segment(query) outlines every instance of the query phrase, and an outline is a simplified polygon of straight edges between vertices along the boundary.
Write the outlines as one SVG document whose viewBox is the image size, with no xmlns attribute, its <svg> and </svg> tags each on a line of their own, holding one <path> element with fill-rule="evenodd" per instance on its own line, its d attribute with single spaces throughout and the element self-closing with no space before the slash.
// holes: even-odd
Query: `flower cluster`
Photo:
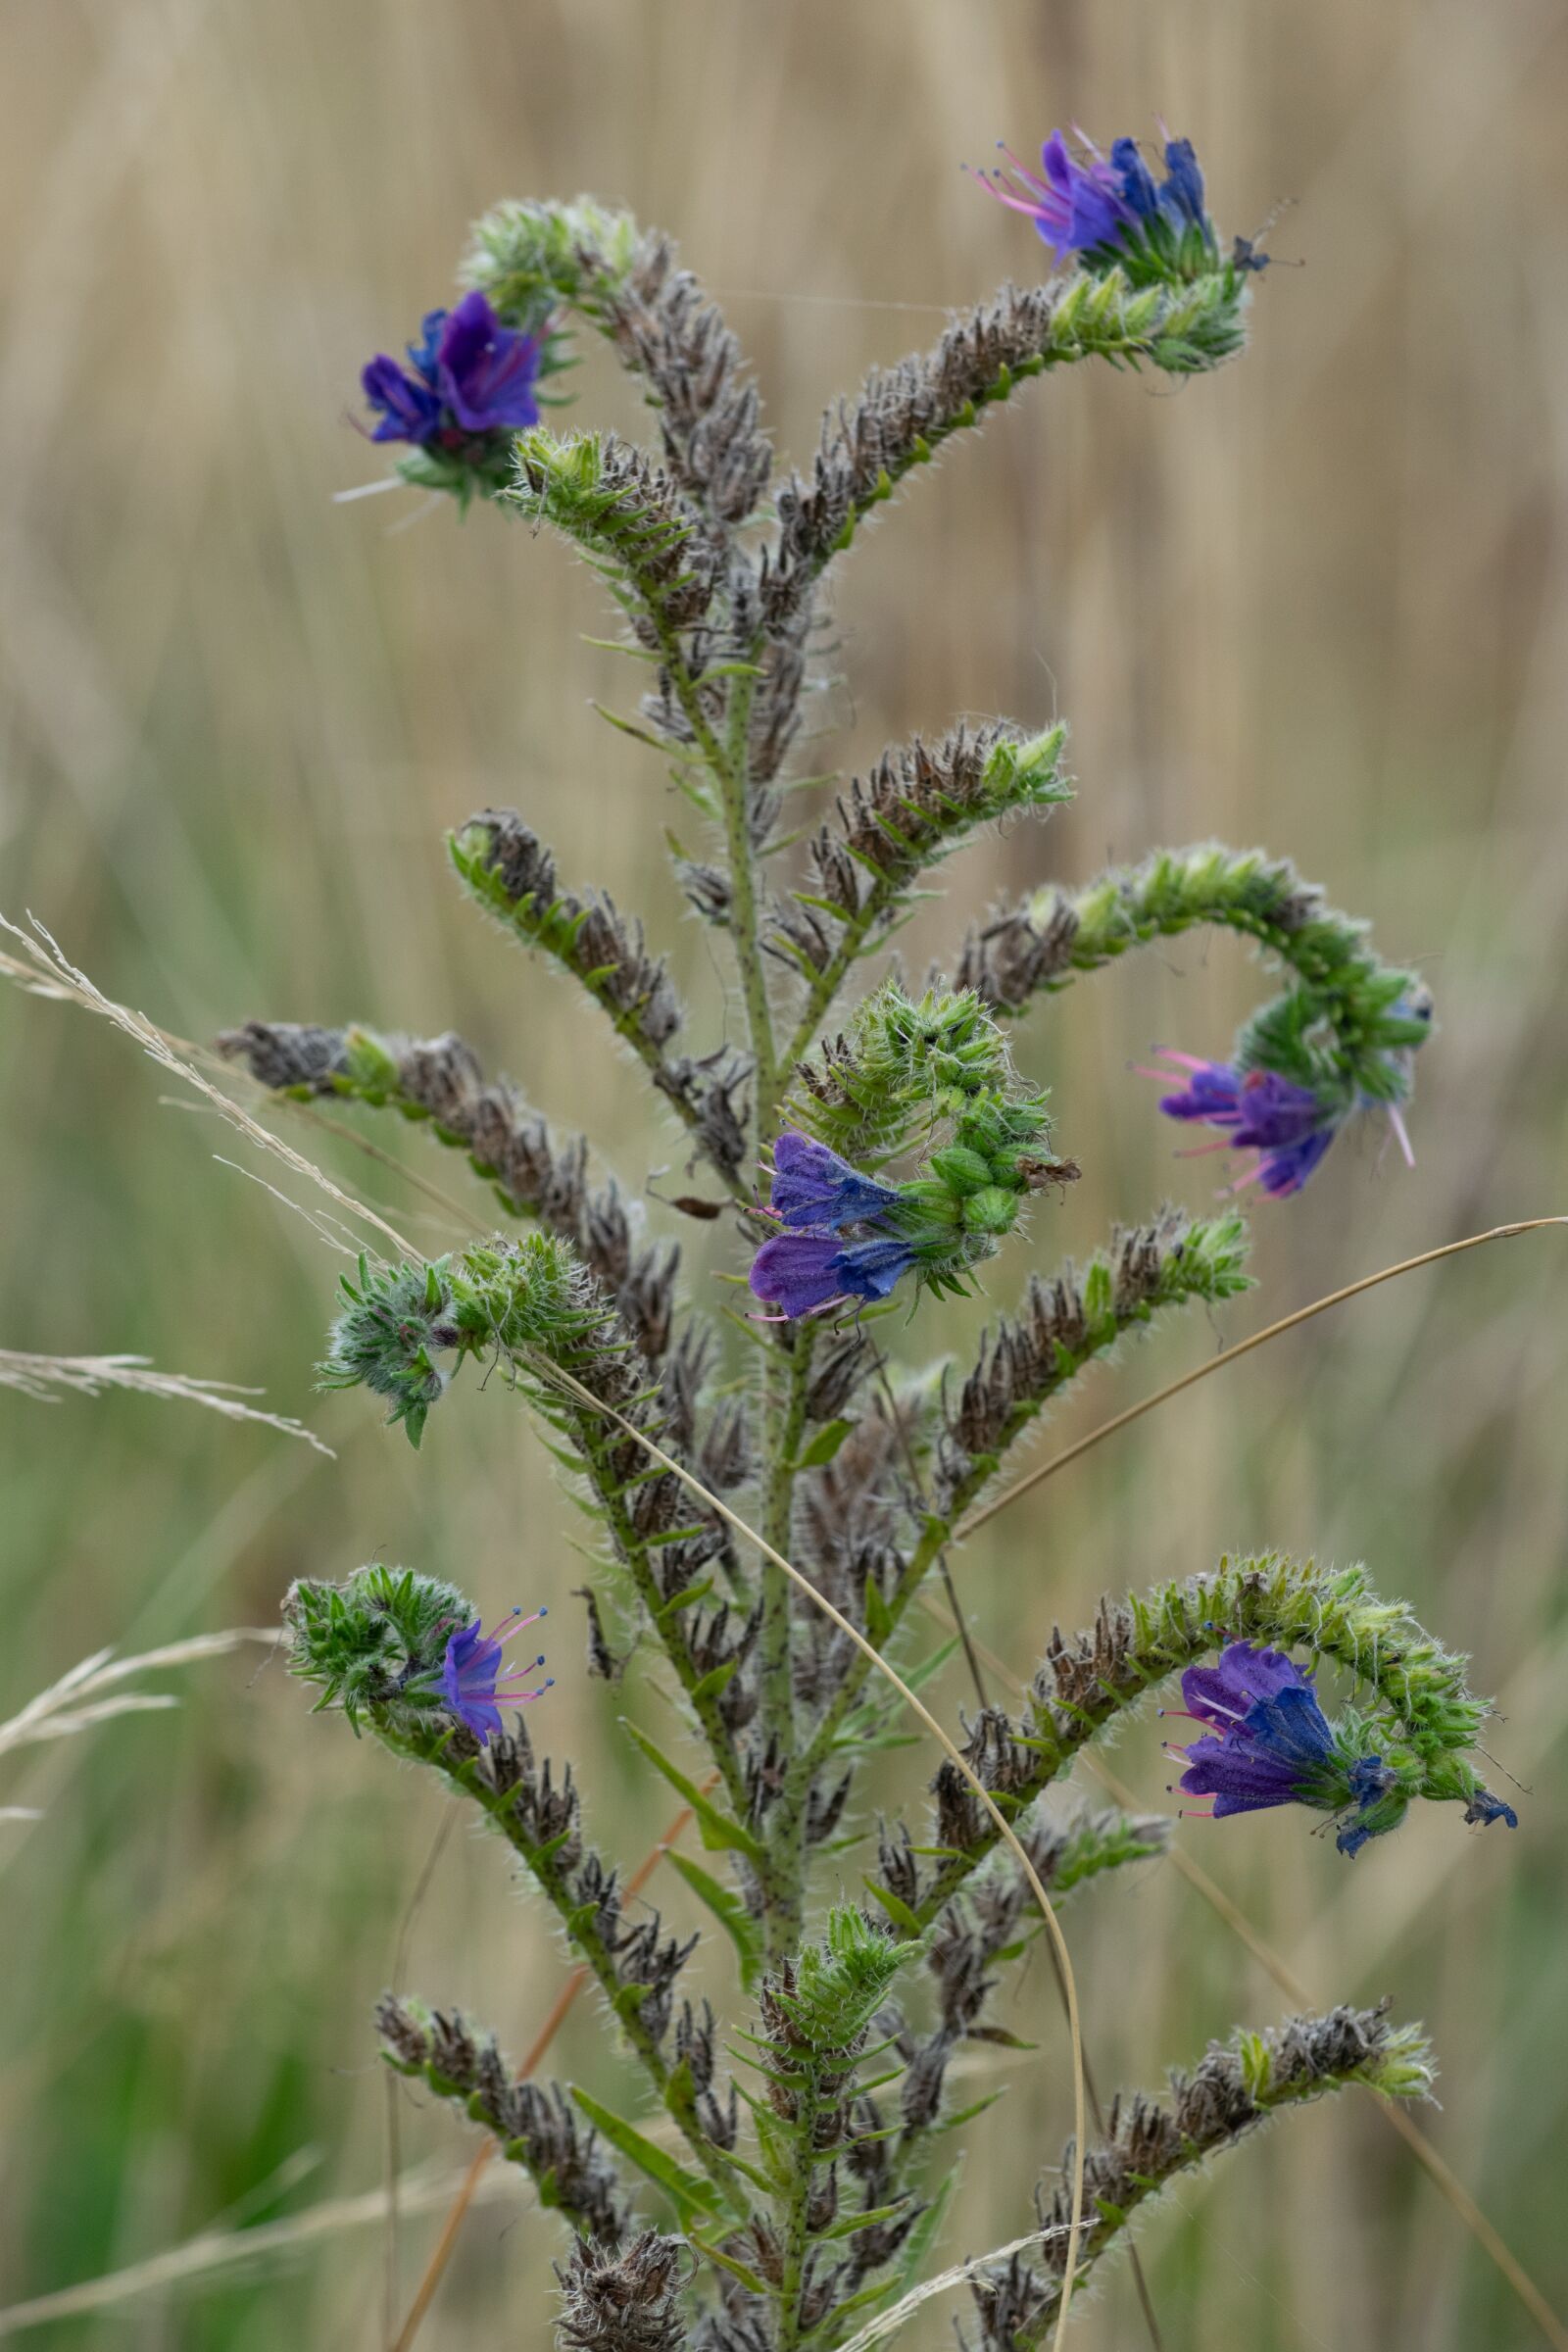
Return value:
<svg viewBox="0 0 1568 2352">
<path fill-rule="evenodd" d="M 755 1295 L 791 1321 L 856 1300 L 874 1301 L 886 1298 L 916 1262 L 908 1240 L 890 1228 L 901 1212 L 901 1193 L 859 1173 L 828 1148 L 789 1129 L 775 1143 L 771 1212 L 784 1228 L 761 1246 L 751 1268 L 750 1285 Z"/>
<path fill-rule="evenodd" d="M 502 1732 L 501 1707 L 523 1704 L 553 1686 L 553 1678 L 535 1688 L 520 1687 L 545 1660 L 542 1653 L 524 1669 L 505 1666 L 505 1643 L 548 1613 L 543 1607 L 527 1616 L 516 1606 L 487 1635 L 464 1593 L 444 1581 L 371 1562 L 340 1586 L 302 1580 L 293 1585 L 283 1604 L 294 1671 L 321 1688 L 320 1707 L 337 1707 L 357 1732 L 363 1714 L 377 1726 L 405 1729 L 444 1714 L 463 1726 L 484 1746 Z"/>
<path fill-rule="evenodd" d="M 1325 1156 L 1336 1137 L 1358 1108 L 1382 1106 L 1407 1165 L 1414 1166 L 1413 1153 L 1398 1100 L 1345 1093 L 1343 1087 L 1302 1084 L 1272 1068 L 1207 1061 L 1173 1049 L 1159 1048 L 1153 1059 L 1171 1066 L 1146 1068 L 1140 1073 L 1169 1086 L 1180 1074 L 1185 1082 L 1161 1097 L 1159 1107 L 1169 1117 L 1217 1129 L 1217 1141 L 1194 1149 L 1193 1154 L 1239 1150 L 1256 1154 L 1250 1167 L 1231 1189 L 1237 1192 L 1257 1181 L 1270 1198 L 1285 1198 L 1299 1191 Z"/>
<path fill-rule="evenodd" d="M 1219 268 L 1218 236 L 1206 210 L 1203 176 L 1190 139 L 1166 139 L 1163 150 L 1166 177 L 1156 181 L 1134 137 L 1116 138 L 1107 158 L 1079 133 L 1083 156 L 1073 154 L 1061 132 L 1054 129 L 1042 148 L 1039 173 L 1004 147 L 1007 172 L 974 174 L 990 195 L 1032 220 L 1058 267 L 1069 255 L 1082 255 L 1089 267 L 1120 267 L 1134 283 L 1187 280 Z M 1262 270 L 1267 261 L 1240 240 L 1231 263 L 1234 270 Z"/>
<path fill-rule="evenodd" d="M 1309 1678 L 1282 1651 L 1240 1641 L 1228 1644 L 1216 1665 L 1191 1667 L 1181 1678 L 1187 1714 L 1204 1728 L 1204 1735 L 1177 1753 L 1187 1762 L 1180 1785 L 1185 1791 L 1213 1797 L 1213 1819 L 1298 1802 L 1344 1817 L 1336 1841 L 1340 1852 L 1352 1858 L 1370 1838 L 1396 1828 L 1406 1813 L 1409 1794 L 1395 1764 L 1365 1744 L 1367 1726 L 1353 1716 L 1330 1726 Z M 1516 1828 L 1518 1818 L 1511 1807 L 1482 1790 L 1466 1818 L 1485 1823 L 1499 1819 Z"/>
<path fill-rule="evenodd" d="M 383 353 L 372 359 L 362 371 L 362 389 L 377 418 L 369 437 L 377 442 L 408 442 L 443 470 L 480 472 L 504 481 L 513 434 L 540 421 L 538 380 L 546 368 L 549 341 L 548 320 L 529 333 L 503 326 L 482 291 L 467 293 L 453 310 L 435 310 L 424 316 L 419 340 L 406 346 L 407 367 Z"/>
<path fill-rule="evenodd" d="M 590 1279 L 575 1251 L 559 1237 L 536 1232 L 518 1243 L 500 1239 L 431 1262 L 373 1269 L 362 1254 L 357 1284 L 339 1277 L 345 1304 L 330 1330 L 327 1354 L 318 1368 L 318 1385 L 325 1390 L 364 1386 L 391 1399 L 388 1422 L 401 1425 L 416 1449 L 431 1406 L 442 1397 L 465 1355 L 492 1348 L 509 1360 L 533 1348 L 575 1341 L 606 1311 L 591 1295 Z"/>
<path fill-rule="evenodd" d="M 1240 1070 L 1231 1064 L 1208 1062 L 1171 1049 L 1159 1049 L 1154 1058 L 1174 1065 L 1174 1069 L 1152 1068 L 1143 1073 L 1170 1085 L 1177 1070 L 1190 1073 L 1186 1085 L 1161 1097 L 1159 1108 L 1171 1118 L 1207 1125 L 1219 1131 L 1217 1142 L 1195 1148 L 1197 1152 L 1232 1150 L 1255 1152 L 1253 1164 L 1233 1189 L 1257 1181 L 1271 1198 L 1284 1198 L 1299 1190 L 1327 1152 L 1341 1123 L 1332 1104 L 1324 1102 L 1314 1091 L 1262 1068 Z"/>
<path fill-rule="evenodd" d="M 774 1177 L 768 1212 L 783 1228 L 760 1246 L 751 1269 L 750 1285 L 756 1297 L 777 1307 L 780 1319 L 793 1320 L 859 1302 L 881 1302 L 909 1274 L 937 1293 L 962 1290 L 966 1274 L 1016 1222 L 1027 1194 L 1046 1168 L 1058 1177 L 1076 1173 L 1069 1163 L 1031 1158 L 1020 1150 L 1004 1105 L 994 1104 L 990 1134 L 983 1114 L 969 1123 L 976 1141 L 958 1141 L 929 1155 L 929 1175 L 892 1187 L 863 1174 L 827 1146 L 792 1129 L 780 1135 L 773 1148 Z"/>
<path fill-rule="evenodd" d="M 484 1634 L 478 1617 L 449 1638 L 443 1656 L 439 1685 L 448 1710 L 484 1745 L 502 1731 L 500 1706 L 524 1703 L 540 1696 L 555 1683 L 553 1677 L 537 1688 L 521 1689 L 516 1686 L 546 1661 L 542 1652 L 525 1668 L 505 1666 L 504 1645 L 518 1632 L 547 1615 L 543 1607 L 527 1617 L 515 1606 L 489 1635 Z"/>
</svg>

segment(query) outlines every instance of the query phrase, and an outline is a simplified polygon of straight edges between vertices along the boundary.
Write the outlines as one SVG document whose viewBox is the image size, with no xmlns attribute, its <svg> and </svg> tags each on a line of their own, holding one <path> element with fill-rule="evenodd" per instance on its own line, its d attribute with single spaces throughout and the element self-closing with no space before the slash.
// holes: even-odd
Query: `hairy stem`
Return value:
<svg viewBox="0 0 1568 2352">
<path fill-rule="evenodd" d="M 1189 1223 L 1166 1211 L 1146 1227 L 1125 1229 L 1080 1272 L 1068 1263 L 1049 1282 L 1031 1284 L 1016 1319 L 1002 1324 L 963 1390 L 949 1437 L 962 1447 L 947 1466 L 938 1508 L 926 1515 L 917 1544 L 888 1600 L 887 1640 L 891 1640 L 971 1504 L 996 1475 L 1007 1451 L 1089 1365 L 1163 1309 L 1199 1298 L 1216 1302 L 1243 1287 L 1244 1229 L 1235 1215 Z M 848 1667 L 801 1763 L 804 1779 L 821 1765 L 864 1688 L 869 1670 L 858 1655 Z"/>
<path fill-rule="evenodd" d="M 782 1077 L 791 1073 L 816 1041 L 818 1029 L 829 1011 L 863 946 L 900 895 L 896 879 L 879 879 L 855 914 L 844 915 L 844 928 L 829 961 L 812 980 L 804 1009 L 779 1065 Z"/>
<path fill-rule="evenodd" d="M 1118 2101 L 1108 2138 L 1090 2160 L 1098 2219 L 1087 2223 L 1081 2244 L 1079 2271 L 1085 2274 L 1127 2237 L 1131 2217 L 1142 2204 L 1282 2110 L 1358 2084 L 1401 2100 L 1429 2096 L 1433 2074 L 1430 2051 L 1418 2029 L 1390 2030 L 1382 2010 L 1341 2009 L 1270 2032 L 1239 2034 L 1228 2048 L 1212 2048 L 1192 2075 L 1173 2076 L 1166 2098 Z M 976 2288 L 985 2346 L 1036 2352 L 1058 2316 L 1058 2268 L 1065 2222 L 1059 2190 L 1040 2231 L 1041 2271 L 1014 2260 Z"/>
<path fill-rule="evenodd" d="M 719 1707 L 718 1694 L 710 1689 L 692 1657 L 682 1632 L 681 1613 L 666 1600 L 654 1568 L 648 1544 L 638 1535 L 625 1499 L 626 1490 L 613 1468 L 614 1434 L 597 1414 L 586 1411 L 571 1414 L 572 1434 L 604 1514 L 617 1554 L 628 1572 L 650 1623 L 699 1725 L 738 1820 L 745 1821 L 749 1800 L 744 1772 Z"/>
<path fill-rule="evenodd" d="M 745 1005 L 754 1069 L 754 1130 L 759 1146 L 769 1139 L 776 1116 L 778 1081 L 770 1004 L 760 944 L 754 849 L 752 841 L 745 767 L 726 757 L 710 735 L 704 748 L 719 789 L 732 896 L 730 928 Z"/>
<path fill-rule="evenodd" d="M 781 1339 L 770 1351 L 767 1364 L 769 1447 L 761 1532 L 772 1548 L 790 1557 L 794 1482 L 805 1425 L 815 1326 L 797 1324 L 787 1345 Z M 762 1745 L 764 1756 L 788 1760 L 795 1752 L 794 1648 L 792 1599 L 788 1578 L 764 1554 L 761 1562 L 762 1623 L 760 1645 Z M 777 1964 L 800 1939 L 804 1886 L 804 1830 L 808 1790 L 786 1771 L 785 1785 L 768 1813 L 766 1825 L 770 1882 L 764 1923 L 764 1947 L 769 1964 Z"/>
<path fill-rule="evenodd" d="M 733 2208 L 741 2203 L 734 2175 L 678 2097 L 671 2097 L 672 2073 L 616 1973 L 613 1957 L 598 1929 L 592 1911 L 578 1904 L 556 1857 L 555 1844 L 536 1846 L 526 1835 L 513 1805 L 513 1791 L 494 1788 L 482 1777 L 475 1758 L 453 1754 L 453 1729 L 402 1732 L 378 1723 L 377 1735 L 395 1755 L 432 1767 L 480 1809 L 515 1852 L 560 1918 L 568 1941 L 585 1963 L 616 2018 L 630 2049 L 640 2063 L 662 2108 L 671 2114 L 703 2171 Z"/>
</svg>

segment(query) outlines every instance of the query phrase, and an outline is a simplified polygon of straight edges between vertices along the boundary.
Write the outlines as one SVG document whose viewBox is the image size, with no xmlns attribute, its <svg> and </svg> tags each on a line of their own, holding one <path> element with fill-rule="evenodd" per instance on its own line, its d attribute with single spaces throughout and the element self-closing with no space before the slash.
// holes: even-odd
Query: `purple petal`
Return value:
<svg viewBox="0 0 1568 2352">
<path fill-rule="evenodd" d="M 906 1243 L 892 1236 L 852 1243 L 838 1249 L 834 1261 L 842 1288 L 870 1300 L 885 1299 L 915 1262 Z"/>
<path fill-rule="evenodd" d="M 774 1305 L 792 1320 L 815 1311 L 845 1295 L 845 1283 L 837 1265 L 840 1244 L 836 1234 L 819 1232 L 788 1232 L 774 1236 L 760 1247 L 750 1270 L 749 1284 L 756 1297 Z"/>
<path fill-rule="evenodd" d="M 536 423 L 540 416 L 535 391 L 541 349 L 540 339 L 503 328 L 481 291 L 473 290 L 448 316 L 438 347 L 437 369 L 440 391 L 461 424 L 469 430 L 515 429 Z"/>
<path fill-rule="evenodd" d="M 369 362 L 362 372 L 362 386 L 368 403 L 381 414 L 371 438 L 377 441 L 403 440 L 422 445 L 440 425 L 441 400 L 424 384 L 409 376 L 390 356 L 381 353 Z"/>
<path fill-rule="evenodd" d="M 1186 1793 L 1214 1795 L 1216 1816 L 1296 1802 L 1296 1780 L 1289 1766 L 1279 1759 L 1257 1752 L 1246 1740 L 1201 1739 L 1186 1751 L 1189 1762 L 1179 1785 Z"/>
<path fill-rule="evenodd" d="M 1286 1198 L 1300 1190 L 1329 1150 L 1338 1129 L 1330 1123 L 1296 1144 L 1268 1155 L 1260 1162 L 1259 1177 L 1263 1190 L 1272 1198 Z"/>
<path fill-rule="evenodd" d="M 874 1222 L 898 1201 L 897 1192 L 860 1173 L 827 1147 L 795 1131 L 785 1130 L 774 1145 L 774 1174 L 770 1205 L 790 1227 L 842 1227 L 852 1223 Z"/>
</svg>

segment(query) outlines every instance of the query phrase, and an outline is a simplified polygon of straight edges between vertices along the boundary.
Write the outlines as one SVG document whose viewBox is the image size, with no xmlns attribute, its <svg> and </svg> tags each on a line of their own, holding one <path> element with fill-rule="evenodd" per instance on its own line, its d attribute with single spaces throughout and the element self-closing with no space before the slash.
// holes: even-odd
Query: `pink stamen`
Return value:
<svg viewBox="0 0 1568 2352">
<path fill-rule="evenodd" d="M 1177 1818 L 1194 1818 L 1207 1820 L 1211 1820 L 1215 1817 L 1212 1808 L 1205 1812 L 1196 1808 L 1177 1808 Z"/>
<path fill-rule="evenodd" d="M 998 142 L 998 151 L 1002 153 L 1013 171 L 1029 185 L 1044 195 L 1054 195 L 1055 191 L 1036 172 L 1022 162 L 1011 149 L 1003 142 Z"/>
<path fill-rule="evenodd" d="M 1194 1071 L 1205 1069 L 1209 1066 L 1202 1058 L 1181 1051 L 1161 1046 L 1151 1049 L 1155 1055 Z"/>
<path fill-rule="evenodd" d="M 1209 1155 L 1235 1149 L 1229 1137 L 1222 1136 L 1218 1140 L 1204 1145 L 1178 1150 L 1173 1156 L 1184 1158 Z M 1234 1124 L 1240 1121 L 1215 1119 L 1214 1124 Z"/>
<path fill-rule="evenodd" d="M 1390 1121 L 1400 1148 L 1407 1168 L 1413 1169 L 1415 1165 L 1414 1155 L 1400 1108 L 1396 1103 L 1389 1103 L 1388 1110 Z"/>
<path fill-rule="evenodd" d="M 976 172 L 971 174 L 985 190 L 1005 206 L 1033 219 L 1038 219 L 1040 214 L 1040 202 L 1030 202 L 1009 192 L 1000 180 L 989 177 L 984 172 Z"/>
<path fill-rule="evenodd" d="M 1260 1158 L 1256 1165 L 1248 1173 L 1237 1180 L 1233 1185 L 1224 1189 L 1219 1197 L 1234 1196 L 1251 1184 L 1259 1180 L 1263 1171 L 1263 1164 Z"/>
</svg>

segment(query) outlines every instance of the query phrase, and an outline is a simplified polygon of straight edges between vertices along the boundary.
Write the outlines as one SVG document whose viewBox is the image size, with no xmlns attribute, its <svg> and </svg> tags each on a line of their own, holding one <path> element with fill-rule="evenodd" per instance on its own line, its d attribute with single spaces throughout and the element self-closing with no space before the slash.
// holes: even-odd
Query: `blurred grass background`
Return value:
<svg viewBox="0 0 1568 2352">
<path fill-rule="evenodd" d="M 530 969 L 457 901 L 438 836 L 485 802 L 520 805 L 579 880 L 645 907 L 717 1037 L 723 990 L 659 855 L 671 805 L 655 764 L 587 708 L 628 694 L 622 669 L 578 643 L 605 615 L 556 546 L 406 499 L 330 504 L 378 466 L 346 425 L 360 365 L 444 297 L 468 218 L 499 195 L 592 190 L 672 229 L 754 351 L 780 446 L 807 452 L 821 404 L 1038 252 L 956 170 L 1063 122 L 1193 133 L 1226 227 L 1251 231 L 1286 197 L 1247 362 L 1186 391 L 1084 370 L 1017 400 L 859 546 L 838 585 L 839 669 L 808 762 L 849 768 L 961 710 L 1072 718 L 1077 808 L 956 864 L 909 950 L 916 970 L 1002 890 L 1211 833 L 1287 852 L 1432 979 L 1444 1027 L 1422 1059 L 1411 1176 L 1368 1130 L 1341 1146 L 1299 1202 L 1257 1210 L 1258 1291 L 1223 1318 L 1230 1339 L 1365 1270 L 1498 1219 L 1563 1207 L 1568 402 L 1564 18 L 1547 0 L 1321 0 L 1311 11 L 1212 0 L 757 5 L 757 0 L 15 0 L 0 20 L 5 98 L 0 518 L 0 906 L 35 909 L 105 988 L 195 1039 L 251 1013 L 463 1031 L 632 1181 L 678 1154 L 584 1007 Z M 1568 1470 L 1561 1440 L 1568 1252 L 1546 1234 L 1387 1288 L 1218 1376 L 1074 1467 L 987 1533 L 963 1570 L 977 1629 L 1022 1666 L 1099 1594 L 1265 1542 L 1370 1563 L 1504 1695 L 1494 1752 L 1533 1790 L 1515 1838 L 1432 1811 L 1349 1872 L 1298 1816 L 1180 1833 L 1325 2000 L 1382 1995 L 1430 2022 L 1445 2070 L 1432 2134 L 1559 2309 L 1568 2301 L 1562 2212 Z M 0 1802 L 43 1804 L 41 1824 L 1 1824 L 0 2303 L 74 2286 L 218 2228 L 284 2219 L 379 2187 L 389 2124 L 367 2010 L 391 1974 L 527 2043 L 564 1964 L 491 1850 L 453 1836 L 412 1916 L 441 1799 L 304 1714 L 299 1691 L 249 1653 L 190 1673 L 180 1713 L 127 1720 L 12 1765 Z M 667 1812 L 627 1768 L 614 1694 L 577 1675 L 575 1521 L 514 1406 L 469 1393 L 415 1458 L 359 1399 L 310 1396 L 335 1265 L 306 1226 L 212 1157 L 231 1146 L 104 1024 L 13 994 L 0 1004 L 0 1343 L 61 1352 L 130 1348 L 309 1414 L 341 1458 L 135 1396 L 46 1407 L 0 1395 L 0 1716 L 89 1649 L 272 1618 L 289 1578 L 396 1557 L 558 1610 L 550 1744 L 578 1759 L 596 1831 L 633 1862 Z M 1167 2350 L 1530 2346 L 1532 2326 L 1367 2101 L 1298 2118 L 1174 2204 L 1142 2239 Z M 1020 1043 L 1088 1179 L 1034 1225 L 1042 1265 L 1160 1198 L 1207 1199 L 1127 1064 L 1156 1037 L 1218 1053 L 1259 984 L 1234 944 L 1195 942 L 1086 986 L 1036 1016 Z M 1281 1996 L 1171 1870 L 1158 1869 L 1070 1914 L 1101 2083 L 1141 2082 Z M 383 2343 L 387 2233 L 363 2220 L 270 2259 L 27 2329 L 41 2350 Z M 1069 2095 L 1055 1997 L 1036 1966 L 1009 2021 L 1040 2043 L 969 2148 L 954 2249 L 977 2251 L 1026 2226 L 1028 2176 L 1059 2149 Z M 473 2216 L 422 2342 L 548 2345 L 555 2234 L 517 2181 Z M 1216 1345 L 1191 1321 L 1090 1384 L 1046 1442 L 1064 1441 Z M 470 2147 L 446 2116 L 398 2101 L 402 2161 L 448 2172 Z M 1143 2340 L 1123 2272 L 1077 2323 L 1085 2352 Z M 615 2065 L 586 2006 L 561 2039 L 559 2067 L 611 2086 Z M 428 1201 L 342 1152 L 408 1231 L 445 1238 Z M 578 414 L 635 424 L 629 394 L 595 354 Z M 1158 1804 L 1166 1772 L 1145 1726 L 1116 1762 Z M 413 1136 L 375 1132 L 460 1198 L 466 1172 Z M 411 2211 L 394 2255 L 406 2299 L 437 2223 Z M 992 1283 L 1004 1302 L 1025 1273 L 1014 1247 Z M 950 2341 L 939 2304 L 906 2340 Z"/>
</svg>

